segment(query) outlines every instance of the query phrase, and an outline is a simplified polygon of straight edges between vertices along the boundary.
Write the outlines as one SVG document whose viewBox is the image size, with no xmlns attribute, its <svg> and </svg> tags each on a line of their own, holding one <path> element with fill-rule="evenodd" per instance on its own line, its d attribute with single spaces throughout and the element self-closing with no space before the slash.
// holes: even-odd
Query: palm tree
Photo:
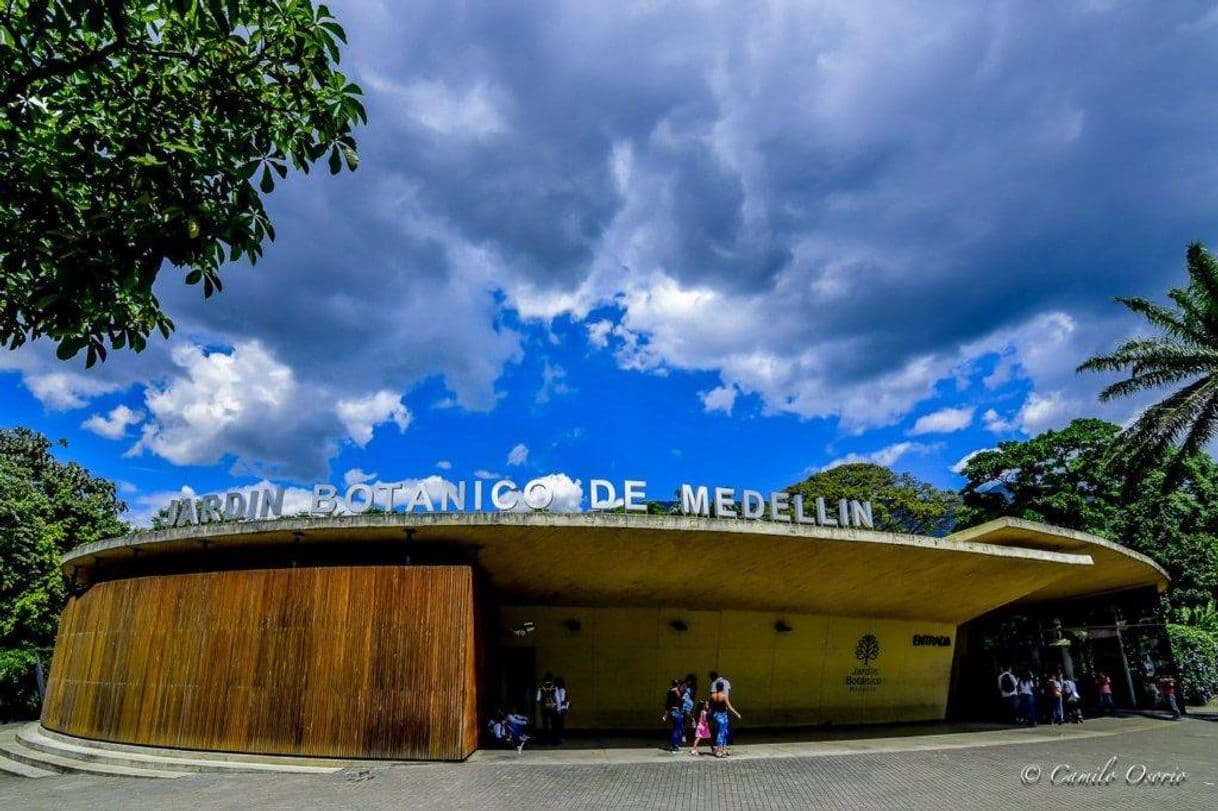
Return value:
<svg viewBox="0 0 1218 811">
<path fill-rule="evenodd" d="M 1147 409 L 1135 421 L 1120 433 L 1115 453 L 1133 480 L 1141 480 L 1147 471 L 1170 453 L 1168 481 L 1174 485 L 1186 459 L 1205 447 L 1218 431 L 1218 261 L 1199 243 L 1193 243 L 1187 250 L 1188 287 L 1170 290 L 1171 306 L 1163 306 L 1139 297 L 1116 299 L 1163 332 L 1158 337 L 1128 339 L 1110 354 L 1094 356 L 1078 367 L 1078 371 L 1128 371 L 1128 377 L 1101 390 L 1100 401 L 1108 401 L 1146 390 L 1186 384 Z"/>
</svg>

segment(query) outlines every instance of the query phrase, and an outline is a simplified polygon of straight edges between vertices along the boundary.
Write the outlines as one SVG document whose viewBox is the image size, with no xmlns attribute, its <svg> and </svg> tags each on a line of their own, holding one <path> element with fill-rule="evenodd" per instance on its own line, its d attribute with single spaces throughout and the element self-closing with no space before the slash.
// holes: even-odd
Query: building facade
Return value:
<svg viewBox="0 0 1218 811">
<path fill-rule="evenodd" d="M 711 669 L 727 675 L 745 727 L 938 720 L 946 716 L 962 625 L 1004 609 L 1042 610 L 1083 598 L 1163 590 L 1168 576 L 1151 560 L 1092 535 L 1006 518 L 941 539 L 865 530 L 681 516 L 482 512 L 476 513 L 400 513 L 205 524 L 112 539 L 76 549 L 62 563 L 75 588 L 62 619 L 41 722 L 51 730 L 87 738 L 162 746 L 271 754 L 458 760 L 475 750 L 486 719 L 496 709 L 528 709 L 537 680 L 546 672 L 564 678 L 572 699 L 568 728 L 604 730 L 654 729 L 669 681 L 692 673 L 704 683 Z"/>
</svg>

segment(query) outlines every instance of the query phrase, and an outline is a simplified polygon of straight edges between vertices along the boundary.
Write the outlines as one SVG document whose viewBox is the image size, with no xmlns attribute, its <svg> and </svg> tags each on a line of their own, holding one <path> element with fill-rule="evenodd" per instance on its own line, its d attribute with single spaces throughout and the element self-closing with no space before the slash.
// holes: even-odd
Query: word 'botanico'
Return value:
<svg viewBox="0 0 1218 811">
<path fill-rule="evenodd" d="M 314 484 L 308 515 L 325 516 L 337 513 L 362 514 L 375 507 L 386 511 L 425 512 L 510 511 L 548 511 L 557 497 L 552 480 L 538 477 L 519 487 L 511 480 L 459 482 L 353 484 L 342 494 L 331 484 Z M 871 501 L 841 499 L 833 503 L 776 490 L 764 495 L 758 490 L 713 486 L 681 484 L 678 512 L 683 515 L 748 520 L 764 519 L 816 526 L 873 528 Z M 285 491 L 282 487 L 238 491 L 172 500 L 168 506 L 165 521 L 166 526 L 183 526 L 224 521 L 275 519 L 282 517 Z M 620 498 L 614 482 L 593 478 L 589 483 L 589 505 L 594 512 L 620 508 L 629 513 L 647 511 L 646 481 L 624 480 Z"/>
</svg>

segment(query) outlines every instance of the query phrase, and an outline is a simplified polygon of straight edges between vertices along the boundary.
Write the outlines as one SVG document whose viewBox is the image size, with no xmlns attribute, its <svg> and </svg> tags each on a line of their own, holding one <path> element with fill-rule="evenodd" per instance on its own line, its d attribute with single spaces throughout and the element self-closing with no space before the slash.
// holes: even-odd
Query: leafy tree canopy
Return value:
<svg viewBox="0 0 1218 811">
<path fill-rule="evenodd" d="M 1155 559 L 1173 577 L 1168 599 L 1177 606 L 1204 605 L 1218 587 L 1218 464 L 1204 452 L 1178 460 L 1166 455 L 1139 477 L 1144 486 L 1129 489 L 1113 445 L 1119 442 L 1119 426 L 1097 419 L 1076 419 L 1063 429 L 1047 431 L 1026 441 L 1002 442 L 997 449 L 980 453 L 970 460 L 963 472 L 968 481 L 962 490 L 963 504 L 959 512 L 960 527 L 973 526 L 1001 516 L 1013 516 L 1085 531 L 1120 543 Z M 1168 490 L 1163 487 L 1172 465 L 1178 466 L 1178 485 Z"/>
<path fill-rule="evenodd" d="M 118 518 L 127 506 L 117 498 L 114 483 L 92 475 L 77 463 L 59 462 L 51 453 L 52 444 L 41 434 L 20 428 L 0 430 L 0 717 L 12 716 L 37 709 L 37 697 L 31 671 L 35 651 L 51 647 L 66 593 L 59 567 L 61 554 L 76 545 L 123 534 L 127 526 Z"/>
<path fill-rule="evenodd" d="M 152 290 L 162 266 L 182 268 L 187 284 L 201 284 L 206 297 L 221 289 L 220 265 L 243 257 L 254 263 L 275 233 L 261 200 L 292 167 L 306 171 L 327 153 L 331 173 L 358 165 L 351 128 L 366 118 L 358 87 L 336 70 L 345 34 L 326 7 L 302 0 L 12 0 L 0 10 L 0 341 L 12 348 L 44 335 L 58 343 L 58 355 L 66 360 L 84 349 L 88 366 L 106 357 L 107 348 L 142 350 L 153 329 L 167 337 L 173 326 Z"/>
<path fill-rule="evenodd" d="M 942 490 L 907 473 L 898 474 L 885 467 L 870 463 L 850 463 L 813 474 L 803 481 L 786 489 L 791 494 L 802 494 L 807 498 L 822 497 L 832 503 L 844 498 L 872 502 L 874 528 L 881 531 L 934 535 L 942 535 L 951 531 L 960 499 L 958 494 L 950 490 Z"/>
</svg>

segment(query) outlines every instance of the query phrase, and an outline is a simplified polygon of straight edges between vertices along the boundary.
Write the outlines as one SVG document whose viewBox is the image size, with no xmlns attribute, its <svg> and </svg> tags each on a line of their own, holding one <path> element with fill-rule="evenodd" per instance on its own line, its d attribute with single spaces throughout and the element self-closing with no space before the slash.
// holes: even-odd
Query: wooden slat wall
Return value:
<svg viewBox="0 0 1218 811">
<path fill-rule="evenodd" d="M 466 566 L 411 567 L 371 566 L 235 571 L 144 577 L 99 583 L 68 603 L 61 622 L 43 715 L 45 727 L 81 737 L 161 746 L 277 754 L 455 760 L 468 756 L 478 743 L 473 572 Z"/>
</svg>

